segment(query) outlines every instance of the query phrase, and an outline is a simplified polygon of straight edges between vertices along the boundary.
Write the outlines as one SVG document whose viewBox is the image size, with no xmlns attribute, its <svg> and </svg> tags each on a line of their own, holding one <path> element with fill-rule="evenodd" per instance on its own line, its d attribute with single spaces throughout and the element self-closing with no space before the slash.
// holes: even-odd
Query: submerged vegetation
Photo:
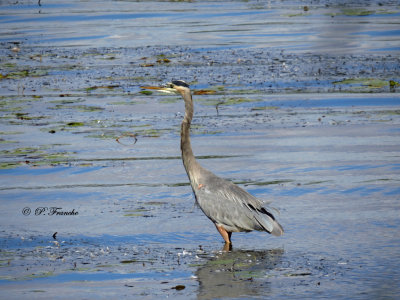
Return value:
<svg viewBox="0 0 400 300">
<path fill-rule="evenodd" d="M 400 86 L 400 84 L 397 82 L 393 80 L 386 80 L 370 78 L 349 78 L 351 79 L 347 79 L 339 81 L 333 82 L 336 85 L 347 85 L 351 86 L 355 88 L 355 90 L 361 91 L 365 91 L 366 88 L 375 89 L 383 89 L 388 87 L 391 89 L 393 89 Z"/>
<path fill-rule="evenodd" d="M 56 151 L 55 148 L 61 148 L 65 145 L 55 144 L 57 145 L 46 145 L 30 147 L 22 147 L 0 150 L 0 154 L 2 158 L 0 162 L 1 168 L 12 168 L 18 166 L 25 165 L 37 167 L 38 166 L 42 166 L 57 165 L 64 164 L 68 162 L 68 158 L 73 154 L 63 150 Z"/>
<path fill-rule="evenodd" d="M 0 136 L 2 150 L 1 168 L 13 168 L 21 165 L 34 166 L 53 166 L 66 163 L 79 154 L 80 150 L 64 150 L 60 147 L 36 146 L 49 144 L 49 140 L 70 139 L 70 135 L 80 140 L 83 145 L 95 140 L 107 140 L 125 147 L 135 147 L 146 138 L 175 138 L 179 135 L 178 116 L 160 123 L 157 111 L 174 106 L 177 112 L 182 109 L 179 97 L 161 92 L 159 87 L 172 78 L 178 78 L 182 67 L 197 72 L 199 66 L 203 66 L 196 78 L 190 82 L 197 105 L 214 108 L 211 114 L 197 124 L 193 124 L 193 135 L 218 135 L 226 132 L 217 124 L 219 115 L 229 111 L 235 107 L 266 116 L 272 112 L 285 118 L 286 111 L 267 95 L 302 93 L 306 99 L 308 94 L 323 93 L 362 93 L 399 92 L 399 75 L 400 63 L 396 58 L 388 56 L 367 57 L 363 56 L 301 55 L 286 54 L 267 50 L 233 50 L 210 52 L 205 55 L 201 52 L 192 51 L 188 60 L 180 48 L 163 49 L 125 49 L 123 54 L 122 49 L 97 49 L 79 50 L 57 49 L 45 53 L 41 48 L 26 49 L 16 55 L 3 55 L 0 62 L 3 67 L 0 110 L 2 114 L 0 120 L 4 128 Z M 136 60 L 130 61 L 126 68 L 122 68 L 128 51 L 134 51 Z M 153 117 L 143 117 L 149 113 L 142 109 L 151 103 L 155 105 Z M 376 120 L 388 121 L 395 113 L 388 109 L 387 115 L 377 115 Z M 168 67 L 168 79 L 157 75 L 159 68 Z M 316 117 L 316 124 L 324 124 L 322 117 Z M 363 73 L 363 77 L 356 76 L 352 77 L 349 70 L 353 70 L 354 74 Z M 32 137 L 36 140 L 34 144 L 24 142 Z M 326 124 L 346 124 L 336 120 Z M 209 129 L 210 118 L 217 118 Z M 241 74 L 258 74 L 253 76 L 241 76 Z M 343 79 L 343 71 L 348 75 Z M 323 65 L 332 66 L 326 69 Z M 9 50 L 3 49 L 4 54 Z"/>
</svg>

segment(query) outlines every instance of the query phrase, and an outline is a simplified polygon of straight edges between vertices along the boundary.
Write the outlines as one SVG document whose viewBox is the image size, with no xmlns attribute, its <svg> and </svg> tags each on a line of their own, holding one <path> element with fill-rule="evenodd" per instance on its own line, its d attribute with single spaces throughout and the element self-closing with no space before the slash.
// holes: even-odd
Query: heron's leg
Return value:
<svg viewBox="0 0 400 300">
<path fill-rule="evenodd" d="M 228 252 L 232 251 L 232 243 L 224 243 L 224 245 L 222 249 L 223 252 Z"/>
<path fill-rule="evenodd" d="M 218 226 L 216 223 L 215 225 L 218 231 L 224 239 L 224 240 L 226 244 L 230 244 L 231 242 L 231 237 L 232 233 L 231 232 L 227 232 L 222 226 Z"/>
</svg>

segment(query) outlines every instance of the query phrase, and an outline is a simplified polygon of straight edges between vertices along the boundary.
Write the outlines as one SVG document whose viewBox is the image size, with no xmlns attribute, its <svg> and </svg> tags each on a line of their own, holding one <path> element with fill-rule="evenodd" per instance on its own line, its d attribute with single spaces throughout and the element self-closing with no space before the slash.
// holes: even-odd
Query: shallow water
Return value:
<svg viewBox="0 0 400 300">
<path fill-rule="evenodd" d="M 32 2 L 16 5 L 4 3 L 0 6 L 1 77 L 0 160 L 0 288 L 7 299 L 36 298 L 113 298 L 117 297 L 238 298 L 396 298 L 400 291 L 399 273 L 400 125 L 400 61 L 398 55 L 397 6 L 391 2 L 337 5 L 328 1 L 304 8 L 304 2 L 148 2 L 105 2 L 94 9 L 91 1 L 63 3 L 43 1 L 41 8 Z M 233 234 L 233 249 L 227 253 L 215 228 L 196 206 L 180 159 L 179 130 L 184 108 L 180 97 L 140 87 L 159 85 L 177 77 L 189 81 L 194 92 L 195 108 L 192 135 L 193 146 L 200 163 L 217 174 L 233 181 L 280 210 L 278 219 L 285 229 L 284 236 L 277 238 L 258 232 Z M 332 34 L 326 34 L 325 28 L 341 27 L 340 46 L 332 49 Z M 320 26 L 328 18 L 329 26 Z"/>
<path fill-rule="evenodd" d="M 271 47 L 280 50 L 330 52 L 338 53 L 391 52 L 400 52 L 398 21 L 400 13 L 397 1 L 316 1 L 311 4 L 307 1 L 294 1 L 290 2 L 272 1 L 150 1 L 131 2 L 127 1 L 96 1 L 96 6 L 90 1 L 41 1 L 41 7 L 34 0 L 28 4 L 13 4 L 4 0 L 0 10 L 0 22 L 2 26 L 0 42 L 12 42 L 21 40 L 25 43 L 43 46 L 58 46 L 125 47 L 169 45 L 174 46 L 188 46 L 205 49 L 215 49 L 259 47 Z"/>
</svg>

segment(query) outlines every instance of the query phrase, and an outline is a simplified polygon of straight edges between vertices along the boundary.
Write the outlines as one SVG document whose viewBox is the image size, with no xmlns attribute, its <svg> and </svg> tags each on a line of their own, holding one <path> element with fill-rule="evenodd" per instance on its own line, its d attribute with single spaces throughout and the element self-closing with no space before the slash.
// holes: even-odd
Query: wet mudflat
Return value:
<svg viewBox="0 0 400 300">
<path fill-rule="evenodd" d="M 117 2 L 119 6 L 105 4 L 94 9 L 89 2 L 72 2 L 68 4 L 50 3 L 1 6 L 0 117 L 0 288 L 4 298 L 55 298 L 166 297 L 211 299 L 216 298 L 316 298 L 395 299 L 399 293 L 400 127 L 400 67 L 397 23 L 399 8 L 391 2 L 334 5 L 328 1 L 312 6 L 300 2 L 284 5 L 279 2 L 180 3 L 164 2 Z M 201 164 L 221 176 L 235 182 L 279 209 L 278 219 L 285 229 L 284 237 L 276 238 L 260 232 L 233 234 L 233 251 L 223 251 L 222 240 L 211 223 L 196 206 L 180 159 L 179 130 L 184 108 L 179 96 L 159 92 L 149 87 L 160 85 L 172 79 L 183 79 L 190 83 L 194 94 L 195 110 L 192 132 L 193 149 Z"/>
</svg>

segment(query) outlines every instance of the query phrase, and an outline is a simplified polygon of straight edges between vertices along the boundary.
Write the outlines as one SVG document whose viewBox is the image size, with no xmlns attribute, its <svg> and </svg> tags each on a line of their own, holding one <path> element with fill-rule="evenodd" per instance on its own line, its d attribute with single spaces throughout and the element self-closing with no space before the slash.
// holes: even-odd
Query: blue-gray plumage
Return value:
<svg viewBox="0 0 400 300">
<path fill-rule="evenodd" d="M 253 230 L 266 231 L 276 236 L 283 235 L 283 228 L 275 219 L 271 212 L 266 209 L 261 201 L 238 186 L 229 181 L 222 179 L 211 172 L 203 168 L 196 160 L 192 151 L 190 140 L 190 127 L 193 116 L 193 103 L 189 85 L 183 81 L 179 80 L 168 84 L 168 87 L 181 94 L 185 103 L 185 115 L 181 127 L 181 150 L 183 163 L 191 184 L 197 203 L 206 216 L 213 222 L 227 244 L 231 244 L 231 236 L 232 232 L 248 232 Z"/>
</svg>

